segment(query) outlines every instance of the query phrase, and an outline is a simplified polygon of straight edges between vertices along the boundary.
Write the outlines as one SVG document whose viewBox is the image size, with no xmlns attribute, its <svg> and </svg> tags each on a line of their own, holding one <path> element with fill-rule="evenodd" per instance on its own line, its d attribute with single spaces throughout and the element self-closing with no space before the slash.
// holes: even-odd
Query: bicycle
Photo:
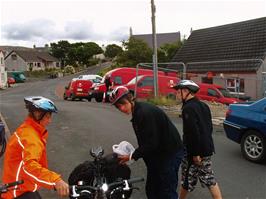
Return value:
<svg viewBox="0 0 266 199">
<path fill-rule="evenodd" d="M 1 199 L 1 195 L 4 193 L 9 192 L 7 191 L 17 189 L 17 186 L 24 183 L 24 181 L 22 180 L 18 180 L 20 181 L 16 181 L 11 183 L 2 184 L 2 186 L 0 183 L 0 199 Z"/>
<path fill-rule="evenodd" d="M 130 197 L 132 193 L 133 189 L 138 189 L 138 188 L 131 186 L 135 183 L 140 182 L 145 180 L 142 178 L 134 178 L 130 179 L 130 174 L 131 172 L 128 166 L 119 164 L 119 161 L 117 157 L 117 154 L 113 153 L 104 157 L 103 158 L 104 150 L 100 147 L 90 149 L 90 155 L 95 159 L 92 161 L 86 161 L 75 168 L 70 175 L 68 180 L 70 187 L 70 198 L 73 199 L 126 199 Z"/>
</svg>

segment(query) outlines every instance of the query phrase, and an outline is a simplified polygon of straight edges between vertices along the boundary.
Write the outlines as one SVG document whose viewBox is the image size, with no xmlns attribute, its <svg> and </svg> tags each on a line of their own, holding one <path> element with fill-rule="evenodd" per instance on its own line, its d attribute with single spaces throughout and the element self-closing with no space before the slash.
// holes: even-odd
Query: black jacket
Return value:
<svg viewBox="0 0 266 199">
<path fill-rule="evenodd" d="M 131 120 L 137 139 L 139 147 L 135 151 L 132 156 L 133 159 L 136 160 L 140 158 L 147 159 L 151 157 L 165 157 L 176 152 L 182 148 L 182 142 L 178 131 L 174 125 L 170 120 L 166 114 L 159 108 L 153 105 L 147 103 L 141 102 L 135 102 L 134 109 L 132 115 L 132 120 Z"/>
<path fill-rule="evenodd" d="M 184 103 L 182 111 L 183 125 L 183 142 L 186 147 L 188 156 L 201 156 L 203 157 L 212 155 L 214 152 L 214 146 L 212 137 L 213 125 L 212 127 L 211 113 L 208 105 L 194 97 Z"/>
</svg>

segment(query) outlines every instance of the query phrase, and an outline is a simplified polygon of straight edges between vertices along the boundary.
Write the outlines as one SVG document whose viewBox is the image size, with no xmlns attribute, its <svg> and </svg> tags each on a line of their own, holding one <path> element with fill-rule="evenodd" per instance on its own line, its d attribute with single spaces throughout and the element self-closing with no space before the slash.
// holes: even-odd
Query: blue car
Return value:
<svg viewBox="0 0 266 199">
<path fill-rule="evenodd" d="M 226 118 L 223 124 L 226 135 L 229 139 L 241 145 L 241 151 L 243 155 L 247 160 L 259 163 L 260 162 L 264 162 L 266 159 L 266 97 L 255 102 L 242 104 L 230 104 L 226 114 Z"/>
</svg>

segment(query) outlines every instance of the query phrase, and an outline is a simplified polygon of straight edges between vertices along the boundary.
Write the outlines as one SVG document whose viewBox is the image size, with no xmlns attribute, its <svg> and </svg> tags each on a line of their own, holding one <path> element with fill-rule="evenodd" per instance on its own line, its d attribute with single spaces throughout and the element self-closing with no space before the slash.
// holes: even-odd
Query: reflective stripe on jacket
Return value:
<svg viewBox="0 0 266 199">
<path fill-rule="evenodd" d="M 47 130 L 32 119 L 33 118 L 28 117 L 10 138 L 7 147 L 4 160 L 3 179 L 3 183 L 8 183 L 13 182 L 19 180 L 24 180 L 24 183 L 18 187 L 19 189 L 12 190 L 2 196 L 2 197 L 7 199 L 17 197 L 22 194 L 26 192 L 33 192 L 37 190 L 41 187 L 52 189 L 57 181 L 61 180 L 60 175 L 47 169 L 46 142 L 48 134 Z"/>
</svg>

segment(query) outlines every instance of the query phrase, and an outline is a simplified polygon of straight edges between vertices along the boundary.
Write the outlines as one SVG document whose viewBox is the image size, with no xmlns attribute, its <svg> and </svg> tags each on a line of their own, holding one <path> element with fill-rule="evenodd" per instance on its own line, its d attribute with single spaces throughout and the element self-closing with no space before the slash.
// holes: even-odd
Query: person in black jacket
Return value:
<svg viewBox="0 0 266 199">
<path fill-rule="evenodd" d="M 120 156 L 121 162 L 122 164 L 132 159 L 136 161 L 142 157 L 147 167 L 146 194 L 148 199 L 178 199 L 177 187 L 178 183 L 178 172 L 181 161 L 183 157 L 183 145 L 178 131 L 174 125 L 163 111 L 156 106 L 143 102 L 137 102 L 134 100 L 132 95 L 126 87 L 120 86 L 113 90 L 110 96 L 110 102 L 118 108 L 122 112 L 129 115 L 132 114 L 132 118 L 131 120 L 138 142 L 138 147 L 130 156 Z"/>
<path fill-rule="evenodd" d="M 182 174 L 180 195 L 180 199 L 184 199 L 186 197 L 187 193 L 193 191 L 198 180 L 198 178 L 203 186 L 207 186 L 211 193 L 213 198 L 218 199 L 222 198 L 220 190 L 213 173 L 212 166 L 211 157 L 214 152 L 214 145 L 212 137 L 212 132 L 213 130 L 211 113 L 208 105 L 200 101 L 195 97 L 195 93 L 199 90 L 199 86 L 191 80 L 181 80 L 176 86 L 172 87 L 177 90 L 177 98 L 183 101 L 183 105 L 182 109 L 183 129 L 183 142 L 185 146 L 185 156 L 182 162 L 181 169 L 182 167 Z"/>
</svg>

